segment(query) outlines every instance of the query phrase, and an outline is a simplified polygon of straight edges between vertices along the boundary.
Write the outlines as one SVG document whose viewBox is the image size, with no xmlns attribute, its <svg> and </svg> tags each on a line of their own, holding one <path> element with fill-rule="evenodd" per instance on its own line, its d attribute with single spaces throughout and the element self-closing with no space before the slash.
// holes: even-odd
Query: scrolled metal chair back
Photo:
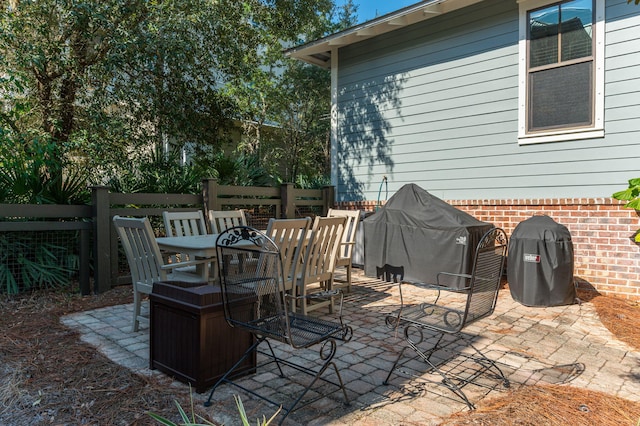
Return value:
<svg viewBox="0 0 640 426">
<path fill-rule="evenodd" d="M 499 289 L 501 284 L 507 247 L 507 237 L 504 231 L 499 228 L 494 228 L 485 233 L 478 244 L 475 254 L 472 272 L 472 279 L 470 285 L 470 294 L 467 303 L 467 322 L 476 320 L 487 316 L 493 313 L 496 303 Z"/>
<path fill-rule="evenodd" d="M 264 327 L 266 321 L 277 316 L 286 315 L 287 309 L 285 305 L 281 258 L 278 246 L 268 237 L 259 231 L 250 227 L 241 226 L 228 229 L 219 234 L 216 242 L 219 270 L 220 284 L 225 307 L 225 315 L 228 323 L 233 326 L 239 325 L 252 328 Z M 246 309 L 247 302 L 253 302 L 253 309 Z M 287 329 L 282 329 L 278 333 L 286 333 Z M 248 262 L 247 259 L 253 259 L 255 262 Z"/>
</svg>

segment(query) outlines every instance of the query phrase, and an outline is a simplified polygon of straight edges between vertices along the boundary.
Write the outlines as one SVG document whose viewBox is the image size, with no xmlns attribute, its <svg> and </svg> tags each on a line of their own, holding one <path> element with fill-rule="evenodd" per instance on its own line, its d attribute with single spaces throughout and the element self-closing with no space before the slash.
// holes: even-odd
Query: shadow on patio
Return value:
<svg viewBox="0 0 640 426">
<path fill-rule="evenodd" d="M 634 400 L 640 400 L 640 384 L 632 378 L 635 357 L 626 355 L 632 350 L 624 344 L 615 340 L 599 321 L 592 305 L 574 305 L 539 308 L 525 307 L 513 301 L 508 291 L 501 290 L 494 314 L 468 328 L 474 344 L 481 345 L 491 358 L 498 362 L 514 388 L 525 385 L 571 382 L 573 386 L 600 391 Z M 387 425 L 404 423 L 437 424 L 442 417 L 467 409 L 465 403 L 445 388 L 423 381 L 394 376 L 386 386 L 382 384 L 404 342 L 402 333 L 388 328 L 385 323 L 385 316 L 399 305 L 397 285 L 364 276 L 361 270 L 354 270 L 354 290 L 345 296 L 345 318 L 354 329 L 353 340 L 339 346 L 335 360 L 341 373 L 351 400 L 351 406 L 343 406 L 340 393 L 319 400 L 289 415 L 286 424 L 368 424 Z M 65 324 L 80 331 L 83 340 L 95 346 L 113 361 L 144 375 L 164 373 L 149 370 L 149 329 L 143 326 L 137 334 L 129 332 L 133 305 L 121 305 L 68 315 L 62 319 Z M 237 389 L 223 385 L 214 395 L 213 405 L 206 410 L 216 422 L 228 425 L 240 424 L 234 399 Z M 282 379 L 269 368 L 241 379 L 249 387 L 262 387 L 261 392 L 282 393 L 287 391 L 288 379 Z M 276 409 L 246 395 L 241 396 L 250 419 L 269 417 Z M 503 387 L 496 381 L 496 390 L 489 390 L 471 385 L 464 388 L 470 399 L 476 403 L 487 395 L 497 394 Z M 413 365 L 413 372 L 424 379 L 429 379 L 420 365 Z M 194 392 L 195 403 L 202 405 L 209 393 L 198 394 Z M 273 345 L 277 352 L 285 353 L 290 349 L 282 345 Z M 175 386 L 187 386 L 177 382 Z"/>
</svg>

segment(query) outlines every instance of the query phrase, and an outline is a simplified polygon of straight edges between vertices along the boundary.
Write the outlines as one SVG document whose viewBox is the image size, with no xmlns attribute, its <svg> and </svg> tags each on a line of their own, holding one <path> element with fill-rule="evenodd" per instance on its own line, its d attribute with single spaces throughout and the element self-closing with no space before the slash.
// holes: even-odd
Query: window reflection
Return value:
<svg viewBox="0 0 640 426">
<path fill-rule="evenodd" d="M 537 67 L 580 58 L 592 56 L 592 34 L 593 12 L 591 0 L 575 0 L 546 7 L 529 13 L 530 67 Z"/>
</svg>

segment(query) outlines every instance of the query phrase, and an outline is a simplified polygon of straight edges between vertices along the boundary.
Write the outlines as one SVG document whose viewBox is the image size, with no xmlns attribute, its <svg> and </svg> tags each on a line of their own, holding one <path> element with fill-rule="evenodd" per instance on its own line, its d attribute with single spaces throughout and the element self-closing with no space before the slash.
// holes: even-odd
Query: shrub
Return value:
<svg viewBox="0 0 640 426">
<path fill-rule="evenodd" d="M 640 210 L 640 178 L 635 178 L 628 181 L 629 187 L 625 190 L 616 192 L 612 196 L 616 199 L 625 201 L 629 201 L 623 206 L 627 208 L 632 208 L 636 210 Z M 640 230 L 638 230 L 635 235 L 635 241 L 640 243 Z"/>
</svg>

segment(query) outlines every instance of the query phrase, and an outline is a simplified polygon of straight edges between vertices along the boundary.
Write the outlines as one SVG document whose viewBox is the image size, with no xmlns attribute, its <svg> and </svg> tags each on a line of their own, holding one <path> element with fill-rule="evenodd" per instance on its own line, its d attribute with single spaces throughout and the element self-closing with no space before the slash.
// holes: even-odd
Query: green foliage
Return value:
<svg viewBox="0 0 640 426">
<path fill-rule="evenodd" d="M 628 189 L 614 193 L 612 197 L 619 200 L 628 201 L 624 207 L 631 208 L 636 210 L 640 210 L 640 178 L 636 178 L 628 180 Z M 640 243 L 640 230 L 637 230 L 635 237 L 635 241 Z"/>
<path fill-rule="evenodd" d="M 279 99 L 283 72 L 293 61 L 284 58 L 281 47 L 296 44 L 301 36 L 315 38 L 337 29 L 332 0 L 286 0 L 277 2 L 222 0 L 194 0 L 151 2 L 143 0 L 44 0 L 36 2 L 15 2 L 0 9 L 0 87 L 7 108 L 0 115 L 0 124 L 16 132 L 44 134 L 59 147 L 59 160 L 72 157 L 96 170 L 92 181 L 100 181 L 100 175 L 131 159 L 130 153 L 169 143 L 178 148 L 193 144 L 220 149 L 234 120 L 258 124 L 246 136 L 238 153 L 257 157 L 257 164 L 271 173 L 292 170 L 284 179 L 293 181 L 300 166 L 272 161 L 299 161 L 291 154 L 272 156 L 270 147 L 261 148 L 261 125 L 277 122 L 283 115 L 272 107 L 286 103 Z M 323 71 L 322 95 L 316 103 L 328 109 L 327 71 Z M 309 164 L 316 151 L 310 149 L 311 154 L 301 151 L 302 163 Z M 272 142 L 284 150 L 292 141 L 286 138 Z M 325 140 L 307 138 L 309 146 Z M 338 16 L 344 26 L 348 11 Z M 326 173 L 326 160 L 319 168 Z"/>
<path fill-rule="evenodd" d="M 0 203 L 35 204 L 86 204 L 90 198 L 87 183 L 87 173 L 79 165 L 62 163 L 59 147 L 46 136 L 29 136 L 0 129 Z M 14 294 L 34 289 L 66 287 L 70 282 L 71 273 L 77 269 L 77 255 L 73 254 L 73 247 L 77 246 L 77 237 L 75 233 L 61 242 L 50 243 L 48 237 L 52 233 L 34 232 L 5 232 L 0 235 L 0 292 Z M 58 231 L 56 238 L 66 234 Z"/>
<path fill-rule="evenodd" d="M 90 196 L 87 185 L 88 172 L 80 166 L 72 163 L 65 164 L 61 159 L 59 145 L 51 141 L 46 135 L 29 138 L 28 135 L 15 135 L 0 131 L 0 202 L 11 203 L 56 204 L 85 204 L 90 200 Z"/>
<path fill-rule="evenodd" d="M 267 151 L 267 163 L 284 165 L 278 170 L 284 181 L 296 182 L 299 175 L 313 176 L 318 175 L 328 176 L 330 167 L 330 123 L 328 111 L 330 110 L 330 76 L 325 70 L 296 61 L 289 64 L 278 82 L 278 89 L 271 112 L 271 119 L 281 124 L 276 131 Z"/>
<path fill-rule="evenodd" d="M 114 192 L 133 193 L 176 193 L 193 194 L 199 192 L 202 180 L 206 178 L 217 178 L 220 184 L 244 186 L 272 186 L 275 180 L 259 165 L 256 156 L 226 156 L 222 153 L 208 154 L 201 153 L 192 163 L 182 165 L 180 161 L 180 153 L 176 150 L 166 155 L 158 150 L 149 153 L 140 155 L 131 161 L 127 162 L 121 167 L 112 171 L 112 177 L 107 182 Z"/>
<path fill-rule="evenodd" d="M 75 259 L 66 246 L 42 241 L 43 234 L 34 232 L 0 233 L 0 291 L 9 294 L 15 294 L 33 289 L 54 288 L 61 288 L 69 285 L 72 270 L 71 265 Z"/>
<path fill-rule="evenodd" d="M 296 178 L 295 186 L 302 189 L 320 189 L 326 186 L 330 185 L 330 181 L 328 177 L 324 176 L 315 176 L 311 177 L 304 175 L 298 175 L 297 180 Z"/>
<path fill-rule="evenodd" d="M 613 194 L 613 198 L 620 200 L 629 201 L 625 206 L 627 208 L 632 208 L 640 211 L 640 178 L 635 178 L 628 181 L 629 186 L 626 190 L 620 191 Z"/>
<path fill-rule="evenodd" d="M 233 395 L 236 402 L 242 422 L 244 426 L 249 426 L 249 423 L 247 415 L 241 399 L 238 395 Z M 281 410 L 281 406 L 272 416 L 271 418 L 267 419 L 263 415 L 262 421 L 258 420 L 257 423 L 258 426 L 268 426 L 275 418 Z"/>
<path fill-rule="evenodd" d="M 114 190 L 126 192 L 199 193 L 202 178 L 217 177 L 222 184 L 268 186 L 282 179 L 308 186 L 328 175 L 329 72 L 285 58 L 281 48 L 298 43 L 300 38 L 314 39 L 352 23 L 355 9 L 349 1 L 336 21 L 333 0 L 285 0 L 281 1 L 245 0 L 184 0 L 180 1 L 114 0 L 42 0 L 4 3 L 0 10 L 0 92 L 4 98 L 0 115 L 0 203 L 83 204 L 90 200 L 89 184 L 110 184 Z M 22 256 L 25 271 L 2 270 L 0 285 L 12 291 L 21 284 L 58 286 L 62 282 L 48 254 L 60 252 L 44 244 L 40 252 Z M 243 121 L 248 132 L 239 147 L 229 146 L 231 126 Z M 160 150 L 168 145 L 178 149 L 199 146 L 186 165 L 177 153 Z M 38 258 L 53 268 L 39 271 L 27 260 Z M 7 251 L 19 253 L 22 241 L 12 239 L 17 248 L 7 247 Z"/>
<path fill-rule="evenodd" d="M 195 413 L 193 405 L 193 396 L 190 394 L 191 410 L 191 416 L 187 415 L 187 414 L 179 403 L 175 401 L 180 417 L 183 423 L 178 424 L 160 415 L 150 412 L 146 413 L 153 419 L 166 426 L 215 426 L 215 424 L 205 419 L 201 416 Z M 250 424 L 247 415 L 240 397 L 234 394 L 234 397 L 240 416 L 241 421 L 244 426 L 249 426 Z M 257 421 L 257 426 L 269 426 L 282 409 L 280 407 L 269 420 L 264 415 L 262 421 Z M 196 422 L 196 417 L 198 421 L 202 421 L 205 423 L 200 423 Z"/>
<path fill-rule="evenodd" d="M 261 165 L 281 181 L 296 182 L 299 175 L 315 175 L 328 176 L 330 165 L 329 133 L 330 129 L 329 113 L 330 107 L 330 76 L 329 71 L 282 56 L 282 46 L 288 42 L 298 44 L 301 33 L 307 41 L 355 24 L 356 8 L 350 0 L 336 13 L 333 2 L 291 1 L 289 7 L 299 9 L 294 23 L 284 19 L 286 7 L 266 15 L 268 24 L 262 27 L 257 26 L 253 33 L 260 41 L 262 55 L 253 58 L 256 65 L 246 70 L 242 82 L 231 78 L 225 87 L 228 96 L 236 99 L 244 133 L 237 150 L 244 154 L 257 156 Z M 253 2 L 247 2 L 250 6 L 244 11 L 251 15 L 265 13 L 265 7 L 259 7 Z"/>
<path fill-rule="evenodd" d="M 113 176 L 107 183 L 115 192 L 132 193 L 182 193 L 187 194 L 198 193 L 200 189 L 200 183 L 202 178 L 193 167 L 180 165 L 179 153 L 175 151 L 165 156 L 159 149 L 139 156 L 114 171 Z"/>
<path fill-rule="evenodd" d="M 191 393 L 190 397 L 191 409 L 191 417 L 186 413 L 178 401 L 175 401 L 182 423 L 176 423 L 164 417 L 152 412 L 147 413 L 150 417 L 162 424 L 166 426 L 215 426 L 215 424 L 205 419 L 201 416 L 196 414 L 194 409 L 193 397 Z M 200 420 L 205 423 L 196 422 L 196 417 Z"/>
<path fill-rule="evenodd" d="M 128 39 L 122 41 L 122 50 L 116 61 L 101 63 L 101 80 L 110 83 L 102 86 L 99 95 L 102 105 L 119 104 L 118 108 L 112 111 L 112 117 L 122 120 L 124 134 L 133 137 L 134 146 L 144 146 L 153 143 L 160 145 L 167 139 L 180 148 L 187 143 L 216 144 L 222 132 L 229 126 L 230 120 L 236 113 L 234 100 L 225 96 L 219 89 L 225 74 L 223 59 L 229 46 L 216 42 L 220 39 L 219 12 L 216 3 L 205 0 L 176 1 L 146 3 L 145 14 L 140 25 L 128 34 Z"/>
<path fill-rule="evenodd" d="M 227 185 L 248 186 L 270 186 L 274 185 L 275 181 L 268 171 L 263 168 L 260 163 L 260 159 L 255 155 L 246 155 L 242 154 L 234 157 L 221 155 L 215 162 L 215 166 L 218 173 L 219 183 Z"/>
</svg>

